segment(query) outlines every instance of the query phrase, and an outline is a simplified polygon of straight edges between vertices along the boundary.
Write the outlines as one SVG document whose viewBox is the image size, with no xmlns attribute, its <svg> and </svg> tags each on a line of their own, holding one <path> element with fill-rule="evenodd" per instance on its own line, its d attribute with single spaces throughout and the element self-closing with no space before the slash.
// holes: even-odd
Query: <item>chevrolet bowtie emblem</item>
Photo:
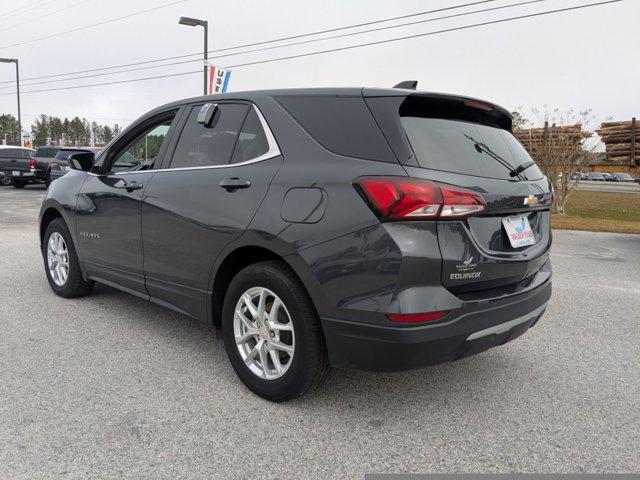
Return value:
<svg viewBox="0 0 640 480">
<path fill-rule="evenodd" d="M 538 200 L 536 196 L 535 195 L 531 195 L 529 196 L 524 198 L 524 205 L 527 205 L 532 207 L 537 205 L 538 204 Z"/>
</svg>

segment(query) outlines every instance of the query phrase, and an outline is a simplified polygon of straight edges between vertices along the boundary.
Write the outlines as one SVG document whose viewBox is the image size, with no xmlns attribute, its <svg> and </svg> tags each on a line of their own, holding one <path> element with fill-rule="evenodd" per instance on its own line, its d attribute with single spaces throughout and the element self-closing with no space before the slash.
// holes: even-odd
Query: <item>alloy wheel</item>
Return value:
<svg viewBox="0 0 640 480">
<path fill-rule="evenodd" d="M 69 276 L 69 253 L 64 239 L 61 234 L 57 232 L 53 232 L 49 238 L 47 246 L 47 262 L 50 275 L 55 284 L 60 287 L 64 286 Z"/>
<path fill-rule="evenodd" d="M 240 296 L 234 311 L 233 323 L 235 342 L 242 359 L 251 372 L 260 378 L 268 380 L 280 379 L 287 371 L 291 365 L 295 350 L 295 334 L 292 319 L 284 303 L 274 292 L 262 287 L 254 287 L 246 291 Z"/>
</svg>

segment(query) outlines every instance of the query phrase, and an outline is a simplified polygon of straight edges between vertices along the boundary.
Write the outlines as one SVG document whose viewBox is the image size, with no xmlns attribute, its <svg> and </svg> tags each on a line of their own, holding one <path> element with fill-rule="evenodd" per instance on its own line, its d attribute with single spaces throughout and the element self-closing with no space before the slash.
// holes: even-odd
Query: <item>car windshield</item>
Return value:
<svg viewBox="0 0 640 480">
<path fill-rule="evenodd" d="M 615 173 L 614 176 L 618 178 L 625 179 L 632 179 L 632 178 L 629 174 L 625 173 Z"/>
</svg>

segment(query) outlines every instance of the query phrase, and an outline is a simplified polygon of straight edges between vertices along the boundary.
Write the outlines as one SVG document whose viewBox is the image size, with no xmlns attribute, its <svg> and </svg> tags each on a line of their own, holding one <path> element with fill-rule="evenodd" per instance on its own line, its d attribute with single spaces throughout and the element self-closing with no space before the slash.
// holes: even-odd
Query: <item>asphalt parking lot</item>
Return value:
<svg viewBox="0 0 640 480">
<path fill-rule="evenodd" d="M 335 370 L 322 387 L 306 397 L 286 404 L 272 404 L 246 391 L 227 362 L 222 343 L 210 329 L 176 313 L 100 285 L 89 298 L 74 300 L 59 299 L 50 291 L 43 272 L 35 222 L 44 187 L 34 186 L 21 191 L 0 187 L 0 417 L 0 478 L 32 479 L 39 478 L 361 478 L 366 472 L 559 472 L 640 472 L 640 236 L 556 231 L 552 257 L 555 274 L 553 297 L 546 315 L 534 329 L 513 342 L 460 362 L 399 374 L 378 374 Z"/>
</svg>

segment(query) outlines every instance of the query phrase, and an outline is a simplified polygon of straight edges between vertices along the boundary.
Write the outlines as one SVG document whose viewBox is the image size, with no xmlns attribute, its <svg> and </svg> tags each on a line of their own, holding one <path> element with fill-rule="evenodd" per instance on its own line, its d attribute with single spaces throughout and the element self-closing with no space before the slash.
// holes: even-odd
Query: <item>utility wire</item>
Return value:
<svg viewBox="0 0 640 480">
<path fill-rule="evenodd" d="M 299 58 L 328 53 L 388 43 L 434 35 L 484 26 L 502 23 L 517 20 L 581 9 L 602 5 L 620 2 L 624 0 L 609 0 L 600 2 L 572 7 L 546 11 L 525 15 L 468 25 L 412 35 L 354 45 L 295 55 L 233 65 L 227 65 L 226 68 L 235 68 L 292 59 Z"/>
<path fill-rule="evenodd" d="M 289 56 L 270 59 L 233 65 L 228 65 L 227 68 L 236 68 L 279 61 L 306 57 L 339 51 L 343 51 L 358 48 L 429 36 L 502 23 L 570 11 L 621 2 L 623 0 L 608 0 L 599 2 L 571 7 L 540 12 L 524 15 L 456 27 L 406 36 L 330 49 Z M 22 93 L 32 93 L 64 90 L 133 82 L 201 73 L 201 71 L 196 71 L 165 75 L 141 78 L 96 84 L 62 87 L 51 89 L 30 90 Z M 2 93 L 0 96 L 11 95 L 14 93 Z"/>
<path fill-rule="evenodd" d="M 62 87 L 50 89 L 33 90 L 22 93 L 32 93 L 56 91 L 100 86 L 128 83 L 157 79 L 190 75 L 198 73 L 202 74 L 201 69 L 196 71 L 184 72 L 179 73 L 140 78 L 118 81 L 100 83 L 94 84 L 82 85 L 66 87 Z M 2 93 L 0 96 L 11 95 L 13 93 Z"/>
<path fill-rule="evenodd" d="M 373 21 L 316 31 L 308 33 L 291 36 L 277 38 L 269 40 L 246 44 L 227 47 L 208 51 L 209 54 L 224 52 L 226 51 L 295 39 L 354 28 L 419 16 L 486 3 L 494 2 L 497 0 L 482 0 L 448 7 L 381 19 Z M 170 60 L 174 60 L 197 56 L 202 58 L 202 52 L 168 57 L 105 67 L 96 68 L 70 72 L 43 76 L 24 78 L 23 81 L 58 77 L 106 70 L 147 64 Z M 10 83 L 13 81 L 1 81 L 0 83 Z"/>
<path fill-rule="evenodd" d="M 93 24 L 87 25 L 69 30 L 48 35 L 29 40 L 8 45 L 0 46 L 0 49 L 5 49 L 11 47 L 19 46 L 36 42 L 75 32 L 111 23 L 147 13 L 178 4 L 184 3 L 188 0 L 179 0 L 152 8 L 136 12 L 126 15 L 110 19 Z"/>
<path fill-rule="evenodd" d="M 414 25 L 480 13 L 516 7 L 530 4 L 543 2 L 548 0 L 528 0 L 523 2 L 496 7 L 482 9 L 461 13 L 432 18 L 400 24 L 353 32 L 325 37 L 278 45 L 214 56 L 208 59 L 215 59 L 262 51 L 282 48 L 304 44 L 313 43 L 338 38 L 346 37 Z M 29 86 L 69 81 L 100 76 L 111 75 L 135 71 L 158 68 L 168 66 L 172 66 L 203 61 L 200 59 L 196 59 L 136 68 L 103 73 L 85 75 L 55 80 L 49 80 L 38 82 L 26 83 L 22 82 L 24 86 Z M 13 85 L 0 87 L 0 90 L 5 89 L 13 88 Z"/>
<path fill-rule="evenodd" d="M 45 15 L 35 18 L 31 18 L 5 28 L 1 29 L 0 32 L 3 32 L 17 27 L 22 25 L 36 21 L 43 18 L 48 19 L 49 17 L 65 11 L 79 6 L 85 3 L 87 3 L 92 0 L 83 0 L 79 2 L 68 6 L 58 10 L 56 10 Z"/>
<path fill-rule="evenodd" d="M 20 15 L 41 6 L 42 3 L 48 4 L 57 0 L 38 0 L 30 5 L 22 6 L 9 12 L 3 13 L 3 21 L 9 17 L 16 15 Z"/>
</svg>

